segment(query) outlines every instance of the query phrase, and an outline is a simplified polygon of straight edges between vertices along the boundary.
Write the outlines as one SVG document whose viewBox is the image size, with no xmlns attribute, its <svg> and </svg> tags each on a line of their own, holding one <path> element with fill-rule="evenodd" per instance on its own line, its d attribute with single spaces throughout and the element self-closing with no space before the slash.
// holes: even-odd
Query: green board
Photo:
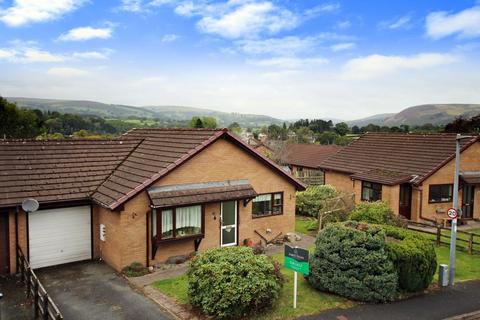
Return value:
<svg viewBox="0 0 480 320">
<path fill-rule="evenodd" d="M 301 248 L 295 248 L 285 245 L 285 255 L 284 266 L 289 269 L 299 272 L 305 275 L 309 274 L 309 251 Z"/>
</svg>

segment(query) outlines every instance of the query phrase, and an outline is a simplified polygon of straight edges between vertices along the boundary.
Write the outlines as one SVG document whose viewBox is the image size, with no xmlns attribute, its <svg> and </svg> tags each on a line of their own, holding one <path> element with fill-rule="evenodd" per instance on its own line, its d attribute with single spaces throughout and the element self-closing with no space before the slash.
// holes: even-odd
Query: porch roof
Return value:
<svg viewBox="0 0 480 320">
<path fill-rule="evenodd" d="M 351 177 L 356 180 L 361 180 L 371 182 L 379 183 L 387 185 L 394 185 L 403 183 L 407 182 L 412 179 L 412 175 L 396 171 L 381 169 L 373 169 L 353 174 Z"/>
<path fill-rule="evenodd" d="M 153 208 L 157 208 L 184 205 L 206 203 L 216 202 L 229 200 L 252 199 L 258 195 L 248 180 L 226 180 L 228 181 L 211 182 L 187 184 L 170 185 L 154 187 L 148 189 L 148 194 L 150 198 Z"/>
<path fill-rule="evenodd" d="M 460 175 L 463 181 L 464 181 L 469 184 L 480 184 L 480 171 L 468 171 L 464 172 Z"/>
</svg>

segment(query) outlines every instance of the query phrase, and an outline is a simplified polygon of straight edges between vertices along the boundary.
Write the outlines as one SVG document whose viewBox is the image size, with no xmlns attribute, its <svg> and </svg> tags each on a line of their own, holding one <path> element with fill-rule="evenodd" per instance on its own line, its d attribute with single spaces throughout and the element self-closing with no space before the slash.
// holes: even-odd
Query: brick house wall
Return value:
<svg viewBox="0 0 480 320">
<path fill-rule="evenodd" d="M 355 199 L 356 198 L 357 198 L 361 195 L 356 193 L 355 192 L 355 186 L 354 181 L 350 178 L 349 174 L 342 173 L 333 171 L 325 171 L 325 184 L 327 184 L 335 186 L 338 191 L 348 193 L 355 193 Z"/>
</svg>

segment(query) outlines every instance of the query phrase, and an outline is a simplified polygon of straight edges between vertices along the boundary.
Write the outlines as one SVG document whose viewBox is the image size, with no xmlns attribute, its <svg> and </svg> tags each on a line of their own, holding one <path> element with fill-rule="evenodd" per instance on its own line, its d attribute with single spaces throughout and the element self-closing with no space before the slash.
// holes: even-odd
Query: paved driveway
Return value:
<svg viewBox="0 0 480 320">
<path fill-rule="evenodd" d="M 104 263 L 90 261 L 37 270 L 37 274 L 47 291 L 58 305 L 66 320 L 105 320 L 109 319 L 122 320 L 132 319 L 145 320 L 153 319 L 157 320 L 172 319 L 169 315 L 153 302 L 129 286 L 127 282 Z"/>
</svg>

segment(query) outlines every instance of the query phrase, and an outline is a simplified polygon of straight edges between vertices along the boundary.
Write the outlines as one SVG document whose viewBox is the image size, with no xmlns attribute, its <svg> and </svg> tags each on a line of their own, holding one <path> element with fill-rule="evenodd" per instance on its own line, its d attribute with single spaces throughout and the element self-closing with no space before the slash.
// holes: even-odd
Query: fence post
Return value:
<svg viewBox="0 0 480 320">
<path fill-rule="evenodd" d="M 472 232 L 469 236 L 468 248 L 468 252 L 469 254 L 473 254 L 473 247 L 474 235 Z"/>
<path fill-rule="evenodd" d="M 38 281 L 35 281 L 34 284 L 34 319 L 37 319 L 39 314 L 39 285 Z"/>
<path fill-rule="evenodd" d="M 43 298 L 43 320 L 48 320 L 49 316 L 48 305 L 48 295 L 46 292 Z"/>
<path fill-rule="evenodd" d="M 27 270 L 26 274 L 26 278 L 27 284 L 26 282 L 27 290 L 27 298 L 30 298 L 31 292 L 31 276 L 30 267 L 28 267 Z"/>
<path fill-rule="evenodd" d="M 436 236 L 437 236 L 436 238 L 436 242 L 437 246 L 440 246 L 441 244 L 441 227 L 437 225 L 437 229 Z"/>
</svg>

